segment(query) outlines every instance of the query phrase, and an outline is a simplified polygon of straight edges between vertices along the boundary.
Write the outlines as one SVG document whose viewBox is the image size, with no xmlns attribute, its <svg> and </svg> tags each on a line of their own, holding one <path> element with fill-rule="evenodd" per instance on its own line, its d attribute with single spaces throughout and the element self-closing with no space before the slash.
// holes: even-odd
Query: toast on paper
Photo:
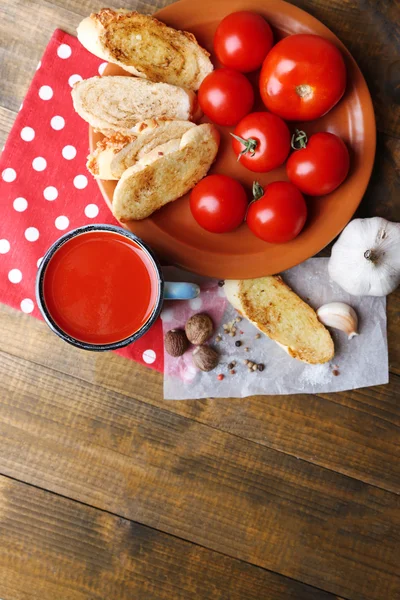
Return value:
<svg viewBox="0 0 400 600">
<path fill-rule="evenodd" d="M 290 356 L 310 364 L 319 364 L 327 362 L 334 357 L 334 345 L 329 331 L 320 323 L 314 310 L 293 292 L 284 282 L 280 276 L 268 276 L 256 279 L 240 280 L 226 280 L 224 288 L 226 296 L 230 303 L 245 317 L 261 331 L 284 348 Z"/>
</svg>

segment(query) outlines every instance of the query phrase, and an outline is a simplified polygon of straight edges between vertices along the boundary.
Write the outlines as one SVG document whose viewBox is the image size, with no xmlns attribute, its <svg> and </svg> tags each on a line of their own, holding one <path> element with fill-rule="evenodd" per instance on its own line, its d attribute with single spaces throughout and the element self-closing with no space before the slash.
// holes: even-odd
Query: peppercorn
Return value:
<svg viewBox="0 0 400 600">
<path fill-rule="evenodd" d="M 224 375 L 223 374 L 219 374 L 217 377 L 218 380 L 221 381 L 224 379 Z"/>
<path fill-rule="evenodd" d="M 264 366 L 264 365 L 260 363 L 260 364 L 257 365 L 258 370 L 261 372 L 263 371 L 265 367 Z"/>
<path fill-rule="evenodd" d="M 231 375 L 233 375 L 237 372 L 233 369 L 231 369 L 230 372 Z"/>
<path fill-rule="evenodd" d="M 242 343 L 240 340 L 238 340 L 235 342 L 235 346 L 237 347 L 240 347 Z"/>
<path fill-rule="evenodd" d="M 218 280 L 218 285 L 219 287 L 223 287 L 225 285 L 225 281 L 224 280 L 220 280 L 219 282 Z"/>
<path fill-rule="evenodd" d="M 228 364 L 228 369 L 233 369 L 235 367 L 236 363 L 236 361 L 233 361 Z"/>
</svg>

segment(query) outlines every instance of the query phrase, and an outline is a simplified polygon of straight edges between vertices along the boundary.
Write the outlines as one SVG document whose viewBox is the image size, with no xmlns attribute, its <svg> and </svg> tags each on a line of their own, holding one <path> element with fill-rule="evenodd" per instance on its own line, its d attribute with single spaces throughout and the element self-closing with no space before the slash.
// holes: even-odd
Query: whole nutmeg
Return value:
<svg viewBox="0 0 400 600">
<path fill-rule="evenodd" d="M 169 354 L 174 357 L 178 357 L 184 354 L 188 347 L 189 343 L 184 331 L 181 329 L 174 329 L 169 331 L 165 334 L 164 343 L 165 351 Z"/>
<path fill-rule="evenodd" d="M 219 356 L 217 352 L 210 347 L 201 345 L 196 348 L 193 352 L 192 357 L 194 365 L 198 368 L 203 371 L 210 371 L 214 369 L 218 364 L 219 360 Z"/>
<path fill-rule="evenodd" d="M 201 313 L 192 316 L 187 322 L 185 326 L 185 330 L 187 338 L 192 344 L 196 345 L 200 345 L 207 341 L 211 336 L 213 332 L 213 323 L 210 317 L 206 314 L 201 314 Z"/>
</svg>

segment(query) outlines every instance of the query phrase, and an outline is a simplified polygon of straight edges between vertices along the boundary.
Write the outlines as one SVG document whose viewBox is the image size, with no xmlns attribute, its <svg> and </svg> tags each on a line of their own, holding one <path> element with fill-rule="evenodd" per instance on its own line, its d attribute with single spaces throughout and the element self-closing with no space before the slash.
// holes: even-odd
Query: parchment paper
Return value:
<svg viewBox="0 0 400 600">
<path fill-rule="evenodd" d="M 202 290 L 200 298 L 187 302 L 166 303 L 162 316 L 164 333 L 173 327 L 182 327 L 186 319 L 196 312 L 208 312 L 213 318 L 217 327 L 215 334 L 209 343 L 221 353 L 221 362 L 214 371 L 206 373 L 200 372 L 192 366 L 191 351 L 176 360 L 165 353 L 164 399 L 194 399 L 210 397 L 245 397 L 251 395 L 274 395 L 304 393 L 326 393 L 388 383 L 388 357 L 386 327 L 386 298 L 351 296 L 330 280 L 327 268 L 328 258 L 313 258 L 281 274 L 294 291 L 315 309 L 328 302 L 339 301 L 347 303 L 354 307 L 359 317 L 359 335 L 349 341 L 346 334 L 334 329 L 330 329 L 335 345 L 335 356 L 332 362 L 322 365 L 308 365 L 292 358 L 274 342 L 261 333 L 261 338 L 256 339 L 257 329 L 245 319 L 238 323 L 236 338 L 223 333 L 223 324 L 233 320 L 238 314 L 225 299 L 223 290 L 215 280 L 206 280 L 181 272 L 174 278 L 200 282 Z M 244 362 L 245 358 L 265 365 L 264 371 L 249 372 Z M 235 374 L 231 376 L 227 366 L 232 360 L 236 361 Z M 222 341 L 216 344 L 215 337 L 219 332 L 222 336 Z M 239 348 L 234 345 L 237 340 L 243 341 Z M 219 381 L 217 375 L 223 373 L 224 379 Z M 249 352 L 245 352 L 244 347 L 249 347 Z"/>
</svg>

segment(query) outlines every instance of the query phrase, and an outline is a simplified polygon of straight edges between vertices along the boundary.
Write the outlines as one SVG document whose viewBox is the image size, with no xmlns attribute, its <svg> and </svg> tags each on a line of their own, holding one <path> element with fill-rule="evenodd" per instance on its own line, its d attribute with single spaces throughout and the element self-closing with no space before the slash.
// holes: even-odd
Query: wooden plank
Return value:
<svg viewBox="0 0 400 600">
<path fill-rule="evenodd" d="M 333 472 L 128 397 L 4 354 L 0 362 L 0 472 L 100 508 L 220 552 L 353 600 L 400 599 L 398 558 L 400 550 L 400 497 Z"/>
<path fill-rule="evenodd" d="M 200 422 L 275 449 L 400 494 L 400 450 L 399 446 L 400 406 L 398 400 L 400 393 L 400 377 L 391 376 L 390 385 L 320 396 L 308 395 L 254 397 L 247 399 L 213 400 L 177 402 L 163 400 L 162 379 L 160 375 L 113 354 L 98 354 L 81 352 L 65 344 L 53 335 L 45 325 L 3 306 L 0 309 L 0 330 L 4 332 L 0 341 L 0 349 L 4 351 L 92 383 Z M 25 333 L 29 326 L 29 338 Z"/>
<path fill-rule="evenodd" d="M 1 517 L 0 540 L 0 593 L 4 599 L 21 600 L 107 600 L 111 599 L 126 600 L 209 600 L 226 598 L 236 600 L 333 600 L 337 597 L 251 565 L 247 564 L 132 522 L 0 476 L 0 511 Z"/>
<path fill-rule="evenodd" d="M 7 109 L 0 106 L 0 152 L 2 152 L 3 147 L 5 144 L 8 134 L 11 129 L 17 114 L 16 112 Z"/>
</svg>

